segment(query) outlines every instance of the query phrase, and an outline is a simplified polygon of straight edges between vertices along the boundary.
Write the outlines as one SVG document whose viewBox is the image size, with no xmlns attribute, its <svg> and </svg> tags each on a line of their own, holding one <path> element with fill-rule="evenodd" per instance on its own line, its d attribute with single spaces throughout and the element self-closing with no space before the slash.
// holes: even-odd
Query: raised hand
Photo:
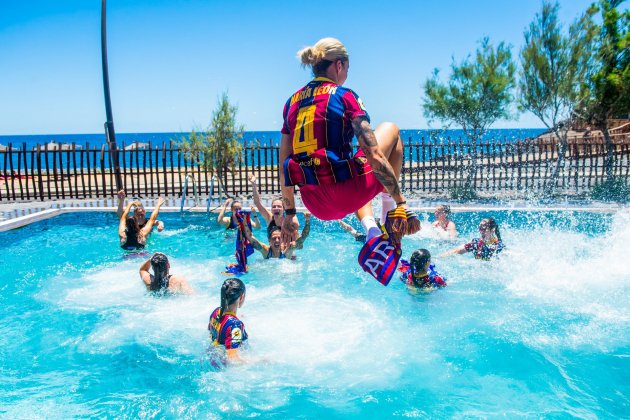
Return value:
<svg viewBox="0 0 630 420">
<path fill-rule="evenodd" d="M 281 235 L 282 243 L 288 246 L 292 242 L 296 240 L 298 236 L 298 225 L 295 214 L 291 214 L 285 216 L 281 229 Z"/>
<path fill-rule="evenodd" d="M 407 209 L 406 211 L 407 221 L 407 228 L 405 233 L 406 235 L 410 235 L 415 233 L 421 230 L 421 224 L 419 219 L 415 212 L 411 210 Z"/>
</svg>

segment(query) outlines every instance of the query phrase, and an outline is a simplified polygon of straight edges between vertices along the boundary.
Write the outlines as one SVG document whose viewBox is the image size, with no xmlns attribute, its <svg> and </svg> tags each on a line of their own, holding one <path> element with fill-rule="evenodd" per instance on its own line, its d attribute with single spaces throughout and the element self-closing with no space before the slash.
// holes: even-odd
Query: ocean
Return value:
<svg viewBox="0 0 630 420">
<path fill-rule="evenodd" d="M 12 172 L 17 168 L 33 167 L 35 163 L 30 152 L 38 146 L 53 143 L 65 145 L 76 144 L 77 149 L 92 151 L 88 153 L 57 152 L 53 151 L 42 154 L 42 164 L 46 167 L 56 161 L 65 168 L 73 167 L 77 168 L 89 166 L 88 160 L 92 160 L 92 167 L 99 164 L 98 157 L 101 147 L 106 144 L 105 134 L 50 134 L 46 135 L 0 135 L 0 160 L 0 169 L 1 173 Z M 138 152 L 126 151 L 120 154 L 120 165 L 124 168 L 178 166 L 182 164 L 176 153 L 158 157 L 157 147 L 161 150 L 164 143 L 168 149 L 171 141 L 177 142 L 190 133 L 116 133 L 116 140 L 120 150 L 134 143 L 150 144 L 154 152 L 150 153 L 145 149 Z M 434 147 L 405 147 L 405 161 L 418 162 L 431 160 L 446 154 L 459 153 L 442 146 L 442 142 L 450 140 L 467 140 L 462 130 L 450 130 L 434 131 L 422 129 L 418 130 L 402 130 L 401 135 L 407 145 L 424 141 Z M 492 140 L 506 144 L 534 137 L 542 133 L 544 129 L 495 129 L 489 131 L 482 140 Z M 256 166 L 277 165 L 278 156 L 277 149 L 269 147 L 259 150 L 249 147 L 243 155 L 243 166 Z M 247 145 L 256 145 L 258 141 L 263 146 L 279 146 L 280 131 L 246 131 L 242 142 Z M 13 148 L 13 153 L 1 153 L 9 145 Z M 105 159 L 104 165 L 108 169 L 112 163 Z M 458 151 L 466 153 L 469 148 L 465 147 Z M 26 154 L 16 152 L 26 150 Z"/>
<path fill-rule="evenodd" d="M 7 146 L 10 142 L 14 148 L 26 146 L 28 151 L 39 144 L 43 145 L 49 142 L 70 144 L 75 143 L 84 148 L 88 142 L 91 148 L 100 146 L 106 143 L 105 133 L 101 134 L 53 134 L 31 135 L 0 135 L 0 145 Z M 116 133 L 116 140 L 120 148 L 135 142 L 148 143 L 160 146 L 164 143 L 168 145 L 170 141 L 176 141 L 190 133 L 184 132 L 165 132 L 161 133 Z M 401 130 L 401 136 L 406 142 L 410 139 L 414 141 L 420 141 L 423 137 L 427 142 L 432 138 L 445 140 L 449 138 L 453 139 L 466 138 L 462 130 L 439 130 L 417 129 Z M 518 140 L 535 137 L 545 131 L 544 129 L 492 129 L 484 136 L 484 140 L 502 140 L 506 142 L 514 142 Z M 245 131 L 243 141 L 252 143 L 257 140 L 264 144 L 278 145 L 280 140 L 280 131 Z"/>
</svg>

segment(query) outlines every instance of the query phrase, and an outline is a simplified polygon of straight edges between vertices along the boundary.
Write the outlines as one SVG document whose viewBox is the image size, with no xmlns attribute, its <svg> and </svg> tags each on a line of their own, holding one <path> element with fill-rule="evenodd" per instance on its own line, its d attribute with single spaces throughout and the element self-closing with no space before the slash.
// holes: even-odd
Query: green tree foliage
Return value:
<svg viewBox="0 0 630 420">
<path fill-rule="evenodd" d="M 574 119 L 574 110 L 578 104 L 580 83 L 586 76 L 591 60 L 591 47 L 593 35 L 591 21 L 592 9 L 570 26 L 569 32 L 565 33 L 558 19 L 559 4 L 545 1 L 540 11 L 524 32 L 525 44 L 520 53 L 519 106 L 520 110 L 528 110 L 538 117 L 556 137 L 558 157 L 550 178 L 545 180 L 545 193 L 549 195 L 554 191 L 560 170 L 563 166 L 567 147 L 567 136 Z"/>
<path fill-rule="evenodd" d="M 630 10 L 626 10 L 622 13 L 617 9 L 625 0 L 600 0 L 598 4 L 593 4 L 592 9 L 601 12 L 601 26 L 592 25 L 596 29 L 592 70 L 581 86 L 581 103 L 578 112 L 585 121 L 589 121 L 603 132 L 607 151 L 605 161 L 605 170 L 608 183 L 613 184 L 614 147 L 609 131 L 609 119 L 621 116 L 627 116 L 630 112 Z"/>
<path fill-rule="evenodd" d="M 199 166 L 205 171 L 216 177 L 220 187 L 227 182 L 227 173 L 233 172 L 234 168 L 240 161 L 242 146 L 240 141 L 243 137 L 244 129 L 243 125 L 237 123 L 237 106 L 230 104 L 227 93 L 223 93 L 220 97 L 216 108 L 213 112 L 211 125 L 207 130 L 200 132 L 193 130 L 188 137 L 181 138 L 178 142 L 179 147 L 185 154 L 187 161 Z"/>
<path fill-rule="evenodd" d="M 513 97 L 511 93 L 515 84 L 515 66 L 512 60 L 510 47 L 501 42 L 495 50 L 488 38 L 484 38 L 476 52 L 474 58 L 468 57 L 459 65 L 453 61 L 451 65 L 451 74 L 447 83 L 442 83 L 439 78 L 439 70 L 435 69 L 432 77 L 427 80 L 424 86 L 423 109 L 425 117 L 430 121 L 439 120 L 447 127 L 453 124 L 460 126 L 472 144 L 470 156 L 471 160 L 463 187 L 467 190 L 473 190 L 476 171 L 477 143 L 492 123 L 500 119 L 511 118 L 508 109 Z"/>
</svg>

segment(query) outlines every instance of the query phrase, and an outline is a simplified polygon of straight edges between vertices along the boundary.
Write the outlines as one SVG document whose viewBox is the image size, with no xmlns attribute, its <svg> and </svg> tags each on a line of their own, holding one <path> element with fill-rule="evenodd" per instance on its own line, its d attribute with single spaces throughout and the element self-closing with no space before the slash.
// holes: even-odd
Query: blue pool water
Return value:
<svg viewBox="0 0 630 420">
<path fill-rule="evenodd" d="M 251 259 L 251 272 L 243 277 L 248 287 L 246 303 L 239 312 L 250 335 L 249 357 L 269 360 L 216 372 L 203 362 L 208 314 L 218 305 L 223 266 L 232 260 L 233 240 L 203 214 L 163 214 L 167 229 L 149 238 L 149 251 L 165 251 L 171 258 L 171 272 L 186 275 L 196 295 L 159 299 L 147 295 L 137 273 L 141 260 L 124 259 L 118 245 L 115 214 L 67 214 L 0 235 L 0 418 L 134 417 L 147 418 L 298 417 L 306 418 L 389 417 L 538 417 L 621 418 L 630 414 L 630 213 L 622 210 L 616 214 L 504 211 L 454 214 L 462 236 L 457 242 L 440 241 L 430 227 L 403 241 L 404 257 L 417 247 L 427 247 L 435 255 L 471 238 L 481 217 L 492 216 L 499 220 L 504 241 L 511 251 L 495 262 L 477 262 L 469 255 L 433 259 L 439 270 L 449 278 L 449 287 L 434 293 L 412 296 L 397 279 L 385 288 L 362 272 L 355 261 L 360 247 L 335 224 L 316 221 L 296 261 L 263 260 L 258 254 Z"/>
</svg>

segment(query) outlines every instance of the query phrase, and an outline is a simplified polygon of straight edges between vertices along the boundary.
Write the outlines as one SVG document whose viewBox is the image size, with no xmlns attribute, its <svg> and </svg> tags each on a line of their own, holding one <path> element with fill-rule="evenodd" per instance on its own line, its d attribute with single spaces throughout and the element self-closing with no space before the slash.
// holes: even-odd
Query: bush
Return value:
<svg viewBox="0 0 630 420">
<path fill-rule="evenodd" d="M 472 186 L 460 185 L 449 189 L 449 194 L 452 199 L 461 200 L 474 200 L 478 198 L 478 196 L 475 190 Z"/>
<path fill-rule="evenodd" d="M 595 200 L 610 201 L 616 201 L 625 202 L 630 201 L 630 187 L 624 179 L 620 178 L 612 178 L 594 186 L 591 192 L 591 198 Z"/>
</svg>

